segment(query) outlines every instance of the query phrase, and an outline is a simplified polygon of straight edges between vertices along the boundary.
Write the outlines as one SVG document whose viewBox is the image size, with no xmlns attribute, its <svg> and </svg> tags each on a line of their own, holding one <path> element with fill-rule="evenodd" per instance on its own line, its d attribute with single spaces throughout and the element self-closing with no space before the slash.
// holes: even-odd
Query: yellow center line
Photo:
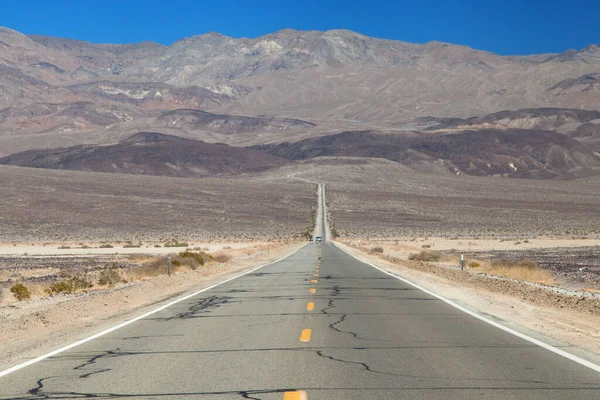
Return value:
<svg viewBox="0 0 600 400">
<path fill-rule="evenodd" d="M 314 279 L 310 281 L 312 282 L 310 283 L 316 283 L 319 281 L 315 279 Z"/>
<path fill-rule="evenodd" d="M 315 277 L 318 277 L 319 275 L 320 274 L 316 273 L 312 275 Z"/>
<path fill-rule="evenodd" d="M 307 400 L 307 396 L 305 391 L 287 391 L 289 392 L 284 392 L 284 400 Z"/>
<path fill-rule="evenodd" d="M 316 293 L 316 289 L 314 288 L 310 288 L 310 293 L 314 293 L 312 294 Z"/>
<path fill-rule="evenodd" d="M 312 329 L 303 329 L 301 333 L 300 338 L 299 340 L 302 342 L 309 342 L 311 338 Z"/>
<path fill-rule="evenodd" d="M 314 302 L 309 302 L 307 305 L 307 309 L 308 311 L 312 311 L 314 308 Z"/>
</svg>

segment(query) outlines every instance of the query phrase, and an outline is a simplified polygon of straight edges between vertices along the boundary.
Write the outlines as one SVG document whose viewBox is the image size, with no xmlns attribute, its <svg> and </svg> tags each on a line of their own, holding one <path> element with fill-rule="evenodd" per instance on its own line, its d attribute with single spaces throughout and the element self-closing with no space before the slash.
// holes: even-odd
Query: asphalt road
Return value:
<svg viewBox="0 0 600 400">
<path fill-rule="evenodd" d="M 309 399 L 600 399 L 600 374 L 478 320 L 433 297 L 356 260 L 330 244 L 310 244 L 284 260 L 224 284 L 95 340 L 0 378 L 0 399 L 106 398 L 111 399 L 295 399 L 285 391 L 304 390 Z"/>
</svg>

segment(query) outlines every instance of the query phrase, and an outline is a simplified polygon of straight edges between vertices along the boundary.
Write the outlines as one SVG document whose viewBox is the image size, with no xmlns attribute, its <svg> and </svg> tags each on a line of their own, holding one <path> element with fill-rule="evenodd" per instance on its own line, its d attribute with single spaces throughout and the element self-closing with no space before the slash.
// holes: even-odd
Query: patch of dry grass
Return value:
<svg viewBox="0 0 600 400">
<path fill-rule="evenodd" d="M 543 269 L 531 260 L 496 260 L 477 269 L 479 271 L 494 275 L 502 276 L 513 279 L 518 280 L 542 284 L 549 285 L 554 285 L 555 283 L 553 276 L 549 271 Z"/>
<path fill-rule="evenodd" d="M 409 255 L 409 260 L 428 261 L 434 262 L 438 262 L 441 261 L 442 257 L 442 253 L 438 251 L 434 251 L 424 250 L 419 253 L 414 253 Z"/>
</svg>

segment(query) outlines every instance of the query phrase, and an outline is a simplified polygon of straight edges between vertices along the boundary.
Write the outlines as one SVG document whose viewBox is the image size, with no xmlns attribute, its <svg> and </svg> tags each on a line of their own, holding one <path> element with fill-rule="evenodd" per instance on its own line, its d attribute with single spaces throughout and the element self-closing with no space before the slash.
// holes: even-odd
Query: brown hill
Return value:
<svg viewBox="0 0 600 400">
<path fill-rule="evenodd" d="M 179 137 L 148 132 L 140 132 L 114 145 L 104 146 L 76 146 L 68 148 L 45 150 L 32 150 L 0 158 L 0 164 L 39 168 L 59 169 L 134 174 L 162 175 L 187 177 L 232 174 L 261 171 L 282 166 L 290 161 L 255 150 L 232 147 L 222 144 L 211 144 Z"/>
<path fill-rule="evenodd" d="M 600 173 L 600 155 L 577 141 L 562 134 L 549 131 L 512 129 L 502 130 L 488 130 L 470 130 L 453 133 L 420 133 L 386 134 L 374 131 L 356 131 L 276 145 L 262 145 L 253 147 L 290 160 L 302 160 L 325 156 L 366 157 L 384 158 L 409 166 L 414 169 L 424 171 L 438 171 L 442 168 L 451 173 L 485 176 L 494 175 L 523 178 L 570 178 Z"/>
</svg>

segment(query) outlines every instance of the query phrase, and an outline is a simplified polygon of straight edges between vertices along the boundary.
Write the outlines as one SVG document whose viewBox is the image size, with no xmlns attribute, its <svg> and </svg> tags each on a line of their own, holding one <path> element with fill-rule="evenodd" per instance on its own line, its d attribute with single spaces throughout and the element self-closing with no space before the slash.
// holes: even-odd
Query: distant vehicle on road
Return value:
<svg viewBox="0 0 600 400">
<path fill-rule="evenodd" d="M 309 242 L 313 242 L 313 237 L 311 236 L 309 236 L 308 240 Z"/>
<path fill-rule="evenodd" d="M 322 238 L 321 236 L 317 236 L 315 240 L 317 242 L 315 243 L 320 243 L 322 242 Z"/>
</svg>

